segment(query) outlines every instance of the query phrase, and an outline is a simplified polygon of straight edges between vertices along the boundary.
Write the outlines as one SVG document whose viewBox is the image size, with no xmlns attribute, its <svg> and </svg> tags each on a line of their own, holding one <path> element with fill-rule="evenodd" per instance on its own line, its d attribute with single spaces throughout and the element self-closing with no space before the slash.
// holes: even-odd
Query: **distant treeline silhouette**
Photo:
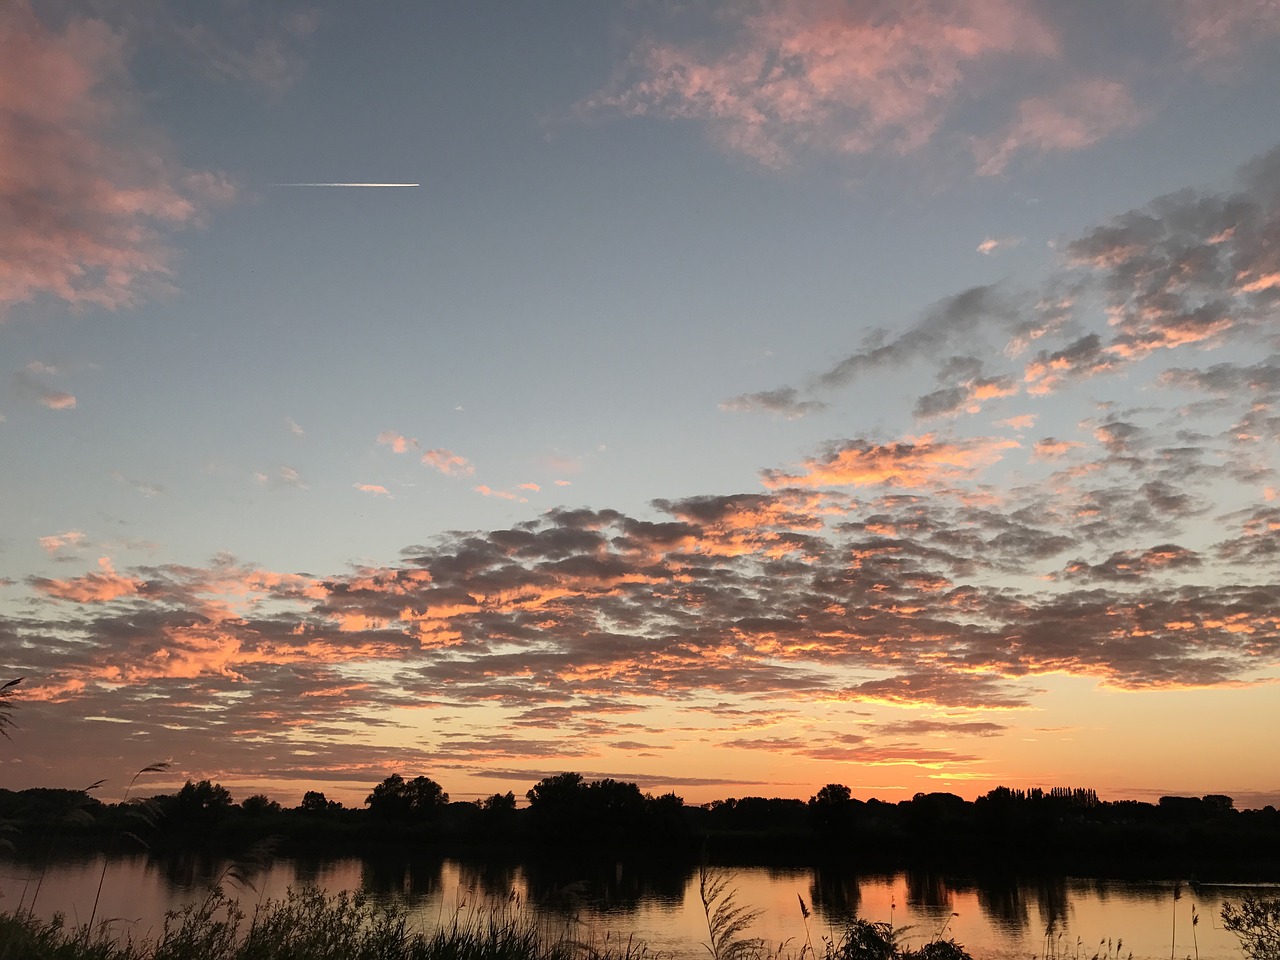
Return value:
<svg viewBox="0 0 1280 960">
<path fill-rule="evenodd" d="M 709 856 L 719 862 L 835 862 L 870 871 L 922 863 L 957 869 L 1010 868 L 1181 877 L 1280 880 L 1280 816 L 1274 807 L 1240 811 L 1228 796 L 1163 797 L 1155 804 L 1131 800 L 1105 801 L 1087 788 L 1017 789 L 998 787 L 971 802 L 949 793 L 921 793 L 901 802 L 856 799 L 846 784 L 827 784 L 808 800 L 743 796 L 692 806 L 674 793 L 653 796 L 631 783 L 568 772 L 542 779 L 526 792 L 522 806 L 511 791 L 474 802 L 451 802 L 441 785 L 427 776 L 392 775 L 373 786 L 361 807 L 350 809 L 314 790 L 291 808 L 258 793 L 236 803 L 227 788 L 207 780 L 188 782 L 176 792 L 113 805 L 97 801 L 89 791 L 42 788 L 0 792 L 0 821 L 10 824 L 13 843 L 32 852 L 52 842 L 98 847 L 196 848 L 231 853 L 270 837 L 281 851 L 350 853 L 392 847 L 438 853 L 483 853 L 504 855 L 628 853 L 686 861 Z"/>
</svg>

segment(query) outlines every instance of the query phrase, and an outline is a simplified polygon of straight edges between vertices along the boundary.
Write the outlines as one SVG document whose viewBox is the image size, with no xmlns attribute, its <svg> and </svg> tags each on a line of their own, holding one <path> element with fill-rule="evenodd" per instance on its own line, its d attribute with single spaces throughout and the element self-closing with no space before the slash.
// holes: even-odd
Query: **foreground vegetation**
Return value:
<svg viewBox="0 0 1280 960">
<path fill-rule="evenodd" d="M 451 923 L 431 932 L 414 928 L 404 908 L 374 903 L 360 894 L 329 894 L 313 889 L 291 892 L 282 900 L 261 902 L 249 916 L 216 886 L 204 900 L 169 914 L 160 933 L 137 935 L 117 920 L 68 929 L 60 916 L 46 922 L 28 913 L 0 914 L 0 960 L 659 960 L 642 942 L 585 939 L 569 920 L 557 927 L 534 921 L 514 900 L 488 910 L 456 914 Z M 808 931 L 809 910 L 801 898 L 799 906 L 805 921 L 806 941 L 771 946 L 746 934 L 759 913 L 738 903 L 726 880 L 703 871 L 699 890 L 706 915 L 708 940 L 701 944 L 712 960 L 973 960 L 960 943 L 939 936 L 915 948 L 904 945 L 891 925 L 853 918 L 837 936 L 814 942 Z M 1280 901 L 1247 898 L 1223 908 L 1223 925 L 1238 936 L 1246 960 L 1280 959 Z M 1105 956 L 1095 955 L 1091 960 L 1114 960 L 1109 945 Z"/>
</svg>

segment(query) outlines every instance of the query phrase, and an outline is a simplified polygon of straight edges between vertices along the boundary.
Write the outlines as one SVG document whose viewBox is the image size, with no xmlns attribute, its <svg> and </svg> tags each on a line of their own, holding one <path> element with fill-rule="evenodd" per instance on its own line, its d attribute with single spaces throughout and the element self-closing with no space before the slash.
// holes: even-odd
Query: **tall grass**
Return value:
<svg viewBox="0 0 1280 960">
<path fill-rule="evenodd" d="M 45 922 L 26 913 L 0 915 L 0 960 L 646 960 L 646 947 L 633 942 L 585 941 L 541 927 L 520 912 L 497 909 L 455 915 L 452 924 L 430 933 L 414 929 L 404 908 L 379 904 L 358 893 L 329 894 L 315 889 L 289 892 L 283 899 L 263 901 L 249 917 L 234 900 L 215 887 L 205 899 L 169 913 L 158 936 L 138 938 L 127 932 L 111 935 L 112 920 L 102 920 L 96 928 L 67 929 L 61 916 Z"/>
</svg>

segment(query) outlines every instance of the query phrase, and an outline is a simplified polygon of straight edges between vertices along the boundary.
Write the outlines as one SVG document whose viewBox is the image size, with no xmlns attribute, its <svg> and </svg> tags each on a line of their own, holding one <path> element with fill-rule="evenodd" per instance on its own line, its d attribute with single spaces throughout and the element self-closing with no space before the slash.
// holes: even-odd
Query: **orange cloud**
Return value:
<svg viewBox="0 0 1280 960">
<path fill-rule="evenodd" d="M 785 487 L 858 486 L 883 485 L 913 488 L 968 478 L 981 469 L 1000 460 L 1003 450 L 1020 447 L 1016 441 L 998 438 L 981 438 L 953 441 L 937 441 L 932 434 L 888 445 L 871 444 L 865 441 L 850 441 L 832 451 L 825 457 L 806 460 L 802 472 L 793 473 L 771 470 L 762 473 L 765 486 L 775 489 Z"/>
<path fill-rule="evenodd" d="M 109 558 L 103 557 L 98 562 L 102 572 L 64 580 L 37 578 L 32 579 L 33 585 L 42 592 L 52 597 L 81 603 L 104 602 L 122 597 L 138 595 L 143 591 L 146 585 L 144 581 L 118 575 L 113 568 Z"/>
<path fill-rule="evenodd" d="M 103 21 L 75 16 L 56 29 L 48 26 L 33 11 L 30 0 L 10 0 L 0 7 L 0 181 L 0 205 L 12 213 L 0 237 L 0 308 L 48 294 L 74 305 L 93 305 L 114 309 L 137 302 L 146 287 L 165 287 L 170 258 L 163 231 L 197 223 L 200 204 L 230 198 L 235 191 L 220 175 L 187 172 L 170 159 L 168 147 L 156 133 L 137 124 L 138 99 L 130 88 L 126 71 L 127 43 Z"/>
<path fill-rule="evenodd" d="M 425 452 L 420 459 L 422 463 L 431 467 L 448 476 L 468 476 L 474 473 L 474 466 L 465 458 L 445 448 L 433 448 Z"/>
<path fill-rule="evenodd" d="M 375 495 L 390 496 L 388 489 L 384 486 L 376 484 L 369 484 L 356 482 L 353 486 L 358 491 Z"/>
</svg>

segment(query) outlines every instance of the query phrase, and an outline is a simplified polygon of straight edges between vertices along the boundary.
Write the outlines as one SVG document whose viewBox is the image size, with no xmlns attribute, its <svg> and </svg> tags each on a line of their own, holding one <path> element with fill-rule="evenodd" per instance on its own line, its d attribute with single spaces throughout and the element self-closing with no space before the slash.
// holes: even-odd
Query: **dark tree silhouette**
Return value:
<svg viewBox="0 0 1280 960">
<path fill-rule="evenodd" d="M 242 811 L 250 817 L 257 818 L 280 813 L 281 807 L 279 803 L 269 799 L 265 794 L 256 794 L 248 797 L 240 804 Z"/>
<path fill-rule="evenodd" d="M 433 780 L 424 776 L 419 776 L 408 782 L 395 773 L 376 786 L 365 801 L 372 815 L 380 819 L 395 821 L 422 821 L 434 819 L 449 802 L 448 794 Z"/>
<path fill-rule="evenodd" d="M 219 783 L 213 783 L 206 779 L 195 783 L 188 780 L 175 796 L 175 808 L 177 812 L 184 815 L 206 813 L 218 814 L 230 808 L 233 802 L 229 791 Z"/>
<path fill-rule="evenodd" d="M 343 809 L 341 802 L 328 800 L 323 792 L 313 791 L 308 791 L 304 794 L 299 808 L 302 812 L 312 814 L 324 814 Z"/>
<path fill-rule="evenodd" d="M 831 783 L 824 786 L 808 802 L 808 810 L 815 830 L 824 836 L 835 837 L 846 835 L 851 831 L 854 814 L 858 802 L 852 798 L 850 788 L 842 784 Z"/>
</svg>

